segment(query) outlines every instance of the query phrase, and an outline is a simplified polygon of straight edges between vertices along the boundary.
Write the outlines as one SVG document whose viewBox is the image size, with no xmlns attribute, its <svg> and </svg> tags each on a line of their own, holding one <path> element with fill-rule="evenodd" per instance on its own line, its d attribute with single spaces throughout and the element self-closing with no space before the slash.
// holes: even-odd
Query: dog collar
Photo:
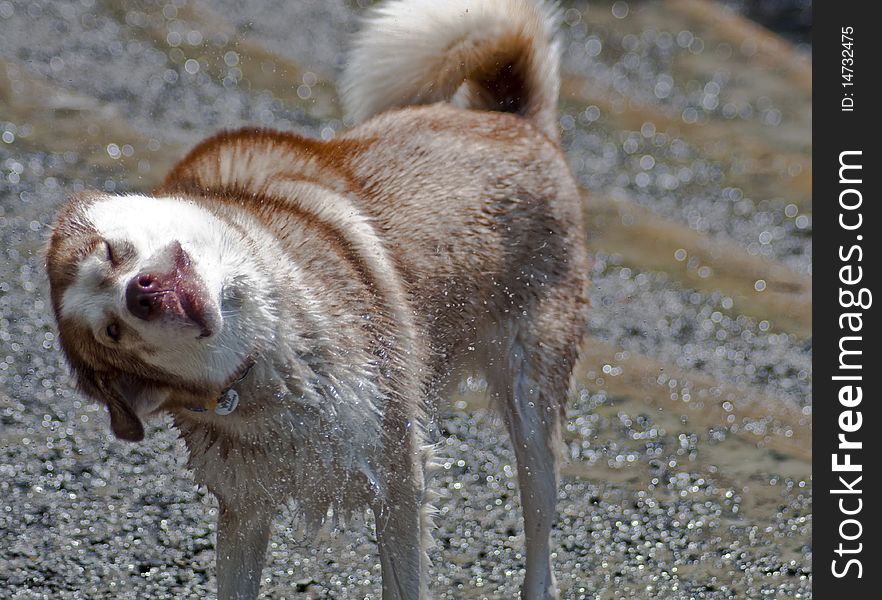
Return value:
<svg viewBox="0 0 882 600">
<path fill-rule="evenodd" d="M 242 375 L 231 383 L 229 386 L 222 391 L 218 398 L 209 403 L 209 406 L 188 407 L 189 411 L 202 413 L 212 408 L 216 415 L 225 416 L 230 414 L 237 408 L 239 401 L 239 394 L 233 387 L 244 380 L 254 366 L 255 361 L 252 361 L 247 367 Z"/>
</svg>

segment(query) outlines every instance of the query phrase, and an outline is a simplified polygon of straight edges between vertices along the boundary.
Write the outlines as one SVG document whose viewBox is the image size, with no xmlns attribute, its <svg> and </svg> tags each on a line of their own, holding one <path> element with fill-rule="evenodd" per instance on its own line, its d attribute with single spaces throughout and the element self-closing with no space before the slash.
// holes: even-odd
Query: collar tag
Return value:
<svg viewBox="0 0 882 600">
<path fill-rule="evenodd" d="M 217 405 L 214 410 L 215 414 L 222 416 L 228 415 L 234 411 L 237 407 L 239 402 L 239 395 L 234 388 L 228 388 L 218 401 Z"/>
<path fill-rule="evenodd" d="M 223 416 L 231 414 L 237 407 L 239 403 L 239 393 L 232 387 L 245 379 L 253 368 L 256 361 L 252 361 L 247 367 L 242 375 L 231 384 L 227 389 L 223 391 L 218 399 L 209 403 L 209 407 L 200 406 L 187 408 L 193 412 L 204 412 L 213 408 L 216 415 Z"/>
</svg>

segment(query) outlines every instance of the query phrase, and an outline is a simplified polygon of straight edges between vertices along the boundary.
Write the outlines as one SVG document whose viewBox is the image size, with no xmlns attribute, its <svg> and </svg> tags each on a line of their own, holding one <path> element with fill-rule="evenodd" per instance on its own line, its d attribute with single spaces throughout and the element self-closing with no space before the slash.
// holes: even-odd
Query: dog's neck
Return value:
<svg viewBox="0 0 882 600">
<path fill-rule="evenodd" d="M 244 368 L 227 387 L 222 390 L 218 397 L 214 398 L 207 405 L 187 407 L 189 411 L 196 412 L 205 412 L 212 409 L 217 415 L 224 416 L 231 414 L 238 407 L 239 399 L 239 395 L 235 388 L 235 386 L 243 381 L 247 378 L 257 361 L 257 358 L 250 358 L 246 362 Z"/>
</svg>

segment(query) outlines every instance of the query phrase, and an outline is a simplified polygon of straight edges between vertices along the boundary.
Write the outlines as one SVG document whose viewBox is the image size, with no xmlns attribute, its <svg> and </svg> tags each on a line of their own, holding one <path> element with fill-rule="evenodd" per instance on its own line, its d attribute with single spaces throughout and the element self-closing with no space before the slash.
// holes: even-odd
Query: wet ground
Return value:
<svg viewBox="0 0 882 600">
<path fill-rule="evenodd" d="M 698 0 L 661 2 L 566 2 L 563 17 L 565 57 L 560 126 L 573 169 L 585 190 L 585 214 L 594 261 L 591 329 L 568 408 L 567 439 L 570 462 L 564 466 L 555 539 L 557 576 L 564 598 L 811 598 L 811 74 L 806 51 L 715 5 Z M 21 1 L 0 0 L 0 383 L 0 598 L 195 598 L 213 594 L 214 501 L 185 472 L 183 447 L 165 421 L 157 423 L 140 446 L 112 440 L 104 409 L 76 397 L 57 348 L 40 253 L 54 212 L 67 194 L 80 189 L 147 190 L 188 147 L 216 129 L 249 123 L 290 129 L 327 138 L 344 128 L 333 84 L 363 2 Z M 437 598 L 516 598 L 524 564 L 513 457 L 499 423 L 485 409 L 481 381 L 469 381 L 438 425 L 444 463 L 436 481 L 441 493 L 431 586 Z M 276 522 L 263 589 L 268 598 L 378 598 L 379 567 L 369 521 L 304 545 L 287 514 Z"/>
</svg>

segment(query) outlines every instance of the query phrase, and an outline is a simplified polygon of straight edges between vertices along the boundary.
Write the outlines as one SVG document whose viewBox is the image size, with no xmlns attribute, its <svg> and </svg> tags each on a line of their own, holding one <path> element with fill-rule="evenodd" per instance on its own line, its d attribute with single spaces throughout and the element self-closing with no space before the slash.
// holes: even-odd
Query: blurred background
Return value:
<svg viewBox="0 0 882 600">
<path fill-rule="evenodd" d="M 622 0 L 562 3 L 563 75 L 560 128 L 573 171 L 582 186 L 594 284 L 590 330 L 568 408 L 567 447 L 555 539 L 557 575 L 563 598 L 811 598 L 811 3 L 807 0 Z M 68 193 L 81 190 L 148 191 L 189 147 L 217 129 L 255 123 L 328 139 L 345 128 L 335 89 L 347 42 L 369 2 L 194 0 L 0 0 L 0 598 L 188 598 L 214 595 L 213 550 L 216 503 L 186 473 L 184 447 L 166 421 L 152 426 L 146 442 L 135 446 L 111 439 L 105 410 L 74 394 L 55 338 L 41 253 L 55 212 Z M 482 380 L 468 380 L 445 412 L 437 432 L 444 464 L 435 481 L 441 494 L 431 587 L 437 599 L 516 598 L 524 557 L 513 456 L 501 426 L 486 409 Z M 267 598 L 379 598 L 379 566 L 369 519 L 305 544 L 289 514 L 277 521 L 264 578 Z"/>
</svg>

